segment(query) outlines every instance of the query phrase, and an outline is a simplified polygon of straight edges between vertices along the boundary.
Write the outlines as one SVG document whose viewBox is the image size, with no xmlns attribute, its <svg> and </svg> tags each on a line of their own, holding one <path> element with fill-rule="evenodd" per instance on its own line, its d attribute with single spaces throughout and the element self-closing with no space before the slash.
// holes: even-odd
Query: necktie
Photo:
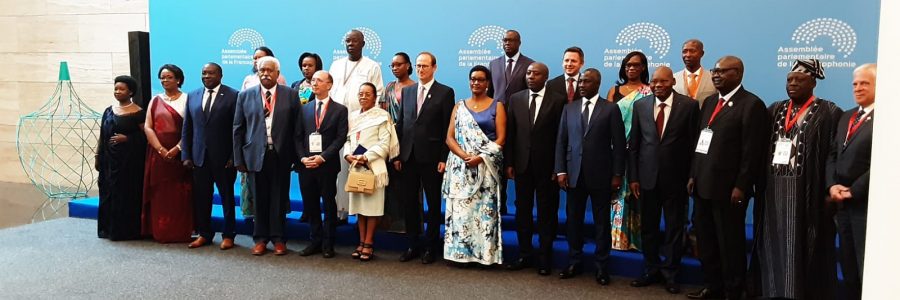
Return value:
<svg viewBox="0 0 900 300">
<path fill-rule="evenodd" d="M 656 126 L 659 137 L 662 138 L 663 134 L 665 119 L 665 109 L 666 105 L 665 103 L 661 103 L 657 106 L 659 107 L 659 112 L 657 113 L 656 120 Z"/>
<path fill-rule="evenodd" d="M 860 121 L 865 114 L 864 108 L 860 107 L 853 122 L 853 125 L 855 125 L 860 122 Z"/>
<path fill-rule="evenodd" d="M 585 135 L 586 134 L 589 123 L 590 115 L 590 111 L 589 107 L 592 103 L 589 101 L 585 100 L 584 111 L 583 109 L 582 118 L 582 122 L 584 130 Z"/>
<path fill-rule="evenodd" d="M 316 102 L 316 107 L 315 116 L 316 120 L 315 120 L 318 127 L 318 125 L 319 119 L 321 114 L 321 110 L 323 102 L 324 101 L 318 100 Z M 318 131 L 318 128 L 317 129 Z"/>
<path fill-rule="evenodd" d="M 695 98 L 696 98 L 697 94 L 696 96 L 697 81 L 696 79 L 697 75 L 692 73 L 689 76 L 690 79 L 688 85 L 688 93 L 690 97 Z"/>
<path fill-rule="evenodd" d="M 211 108 L 211 102 L 214 94 L 214 90 L 213 89 L 209 89 L 208 92 L 209 94 L 204 105 L 203 110 L 205 116 L 208 116 Z"/>
<path fill-rule="evenodd" d="M 567 92 L 567 99 L 570 104 L 573 101 L 575 92 L 574 85 L 574 83 L 575 79 L 570 77 L 567 81 L 568 81 Z"/>
<path fill-rule="evenodd" d="M 507 82 L 512 75 L 513 68 L 513 64 L 514 60 L 510 58 L 507 61 L 506 72 Z"/>
<path fill-rule="evenodd" d="M 271 93 L 270 91 L 266 91 L 265 96 L 266 105 L 264 108 L 266 118 L 267 117 L 271 114 L 269 107 L 271 104 Z"/>
<path fill-rule="evenodd" d="M 529 108 L 529 117 L 532 125 L 534 124 L 536 112 L 537 111 L 536 102 L 536 98 L 540 95 L 536 93 L 533 93 L 532 96 Z"/>
<path fill-rule="evenodd" d="M 425 94 L 425 90 L 426 90 L 425 86 L 422 86 L 419 93 L 418 92 L 417 101 L 417 116 L 419 115 L 419 111 L 420 112 L 424 102 Z"/>
</svg>

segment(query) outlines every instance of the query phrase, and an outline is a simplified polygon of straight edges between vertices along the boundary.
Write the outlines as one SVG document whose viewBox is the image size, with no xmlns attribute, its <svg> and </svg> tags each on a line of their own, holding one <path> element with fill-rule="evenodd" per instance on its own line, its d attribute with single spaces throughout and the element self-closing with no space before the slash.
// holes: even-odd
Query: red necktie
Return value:
<svg viewBox="0 0 900 300">
<path fill-rule="evenodd" d="M 657 113 L 656 120 L 656 126 L 659 137 L 662 138 L 663 134 L 665 119 L 665 109 L 666 105 L 665 103 L 661 103 L 657 106 L 659 107 L 659 112 Z"/>
<path fill-rule="evenodd" d="M 575 92 L 573 81 L 574 83 L 575 79 L 570 77 L 567 81 L 568 81 L 567 92 L 567 99 L 570 104 L 573 101 Z"/>
</svg>

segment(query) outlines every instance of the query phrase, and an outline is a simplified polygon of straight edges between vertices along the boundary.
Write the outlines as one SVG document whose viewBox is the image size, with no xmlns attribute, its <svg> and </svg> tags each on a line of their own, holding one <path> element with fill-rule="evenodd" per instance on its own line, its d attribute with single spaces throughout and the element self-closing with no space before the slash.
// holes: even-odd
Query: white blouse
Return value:
<svg viewBox="0 0 900 300">
<path fill-rule="evenodd" d="M 178 114 L 183 118 L 185 114 L 186 105 L 187 101 L 187 93 L 182 92 L 180 96 L 174 100 L 170 99 L 165 93 L 158 94 L 159 98 L 164 100 L 166 104 L 174 108 Z"/>
</svg>

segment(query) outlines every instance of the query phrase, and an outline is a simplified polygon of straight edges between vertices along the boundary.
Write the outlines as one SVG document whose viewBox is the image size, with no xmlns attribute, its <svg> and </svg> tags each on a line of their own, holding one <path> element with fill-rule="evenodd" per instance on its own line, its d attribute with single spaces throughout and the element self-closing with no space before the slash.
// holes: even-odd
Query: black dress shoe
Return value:
<svg viewBox="0 0 900 300">
<path fill-rule="evenodd" d="M 530 262 L 526 259 L 524 258 L 520 258 L 508 264 L 505 267 L 507 270 L 514 271 L 520 270 L 530 266 Z"/>
<path fill-rule="evenodd" d="M 632 281 L 630 284 L 633 287 L 643 287 L 651 285 L 660 282 L 660 276 L 656 274 L 654 274 L 644 273 L 642 276 Z"/>
<path fill-rule="evenodd" d="M 605 286 L 609 284 L 611 280 L 609 275 L 605 272 L 601 271 L 597 271 L 595 275 L 595 279 L 598 284 Z"/>
<path fill-rule="evenodd" d="M 422 264 L 430 264 L 435 262 L 436 258 L 433 251 L 429 250 L 426 250 L 422 256 Z"/>
<path fill-rule="evenodd" d="M 708 288 L 704 288 L 695 292 L 686 294 L 687 297 L 691 299 L 718 299 L 726 297 L 723 292 L 714 290 Z"/>
<path fill-rule="evenodd" d="M 329 247 L 322 250 L 322 254 L 324 258 L 332 258 L 336 256 L 334 249 Z"/>
<path fill-rule="evenodd" d="M 665 286 L 666 291 L 671 294 L 677 294 L 681 292 L 680 287 L 677 283 L 671 282 L 667 282 Z"/>
<path fill-rule="evenodd" d="M 559 278 L 562 279 L 568 279 L 576 276 L 582 273 L 582 268 L 578 265 L 571 265 L 565 269 L 559 274 Z"/>
<path fill-rule="evenodd" d="M 314 254 L 321 253 L 322 249 L 321 245 L 313 244 L 311 244 L 306 247 L 299 252 L 300 257 L 301 256 L 310 256 Z"/>
<path fill-rule="evenodd" d="M 412 248 L 410 248 L 403 252 L 399 258 L 399 261 L 404 262 L 406 262 L 418 257 L 419 256 L 419 252 Z"/>
<path fill-rule="evenodd" d="M 538 269 L 537 273 L 542 276 L 546 276 L 550 275 L 551 271 L 551 269 L 549 268 L 542 267 Z"/>
</svg>

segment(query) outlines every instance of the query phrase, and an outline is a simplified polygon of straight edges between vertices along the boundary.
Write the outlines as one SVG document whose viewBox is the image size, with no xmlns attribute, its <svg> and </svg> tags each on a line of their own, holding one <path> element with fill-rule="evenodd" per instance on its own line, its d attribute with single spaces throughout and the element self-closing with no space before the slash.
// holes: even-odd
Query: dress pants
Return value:
<svg viewBox="0 0 900 300">
<path fill-rule="evenodd" d="M 847 288 L 848 299 L 860 299 L 862 285 L 864 264 L 865 238 L 867 215 L 867 205 L 857 205 L 849 203 L 850 200 L 840 208 L 835 216 L 839 238 L 839 248 L 840 246 L 839 260 L 845 284 Z"/>
<path fill-rule="evenodd" d="M 310 238 L 312 245 L 321 245 L 323 249 L 333 249 L 337 222 L 337 207 L 335 199 L 337 191 L 337 181 L 338 173 L 334 171 L 326 171 L 320 168 L 314 169 L 304 169 L 300 174 L 299 178 L 303 200 L 304 212 L 308 219 L 310 226 Z M 324 227 L 323 224 L 323 207 L 324 209 Z"/>
<path fill-rule="evenodd" d="M 697 196 L 695 200 L 695 210 L 693 223 L 696 229 L 699 257 L 704 275 L 704 280 L 707 288 L 719 291 L 725 291 L 730 298 L 738 298 L 744 290 L 744 286 L 747 269 L 747 258 L 745 228 L 745 219 L 747 204 L 747 200 L 738 205 L 731 204 L 730 199 L 708 199 Z"/>
<path fill-rule="evenodd" d="M 441 210 L 441 196 L 442 174 L 437 171 L 438 162 L 419 162 L 415 160 L 415 153 L 411 153 L 409 159 L 403 163 L 401 171 L 403 180 L 401 187 L 403 191 L 402 197 L 404 205 L 406 229 L 410 242 L 410 248 L 416 249 L 426 247 L 438 255 L 443 252 L 443 239 L 440 235 L 440 227 L 443 222 L 443 216 Z M 425 220 L 427 224 L 424 237 L 424 241 L 420 241 L 420 237 L 422 217 L 422 209 L 418 200 L 420 188 L 424 190 L 428 210 L 425 214 Z"/>
<path fill-rule="evenodd" d="M 259 172 L 250 173 L 254 178 L 250 181 L 256 185 L 254 197 L 255 201 L 254 210 L 255 220 L 253 238 L 256 243 L 265 243 L 270 241 L 274 243 L 283 242 L 285 222 L 285 215 L 289 209 L 289 203 L 288 196 L 290 183 L 291 161 L 280 159 L 280 155 L 274 150 L 267 150 L 264 155 L 263 166 Z"/>
<path fill-rule="evenodd" d="M 593 218 L 595 225 L 595 242 L 596 246 L 595 255 L 595 263 L 597 270 L 605 272 L 611 250 L 611 225 L 610 214 L 612 193 L 610 184 L 604 184 L 600 186 L 590 186 L 584 183 L 584 173 L 579 178 L 575 188 L 567 188 L 567 201 L 566 206 L 567 220 L 566 224 L 567 230 L 567 239 L 569 247 L 570 265 L 580 265 L 583 261 L 583 246 L 584 242 L 583 231 L 587 200 L 590 196 Z"/>
<path fill-rule="evenodd" d="M 674 281 L 681 263 L 684 247 L 685 220 L 688 196 L 684 185 L 658 184 L 654 189 L 641 189 L 640 205 L 641 221 L 641 234 L 646 274 L 661 274 L 668 281 Z M 665 232 L 660 232 L 660 218 L 663 214 L 665 219 Z M 666 257 L 661 261 L 660 256 Z"/>
<path fill-rule="evenodd" d="M 536 258 L 540 267 L 547 268 L 552 267 L 552 246 L 556 233 L 558 221 L 559 197 L 559 186 L 553 179 L 553 171 L 537 172 L 528 169 L 523 172 L 516 174 L 515 182 L 516 192 L 516 212 L 515 219 L 517 226 L 517 236 L 520 247 L 520 257 L 530 260 Z M 539 249 L 537 253 L 533 252 L 532 237 L 535 231 L 533 208 L 537 201 L 537 231 L 539 235 Z"/>
<path fill-rule="evenodd" d="M 218 188 L 225 220 L 222 232 L 222 238 L 235 238 L 235 208 L 234 185 L 236 178 L 236 169 L 232 168 L 226 169 L 224 163 L 220 165 L 213 165 L 207 152 L 203 166 L 196 167 L 193 172 L 193 206 L 194 215 L 195 229 L 201 237 L 211 241 L 215 234 L 211 225 L 211 217 L 213 200 L 214 184 Z"/>
</svg>

